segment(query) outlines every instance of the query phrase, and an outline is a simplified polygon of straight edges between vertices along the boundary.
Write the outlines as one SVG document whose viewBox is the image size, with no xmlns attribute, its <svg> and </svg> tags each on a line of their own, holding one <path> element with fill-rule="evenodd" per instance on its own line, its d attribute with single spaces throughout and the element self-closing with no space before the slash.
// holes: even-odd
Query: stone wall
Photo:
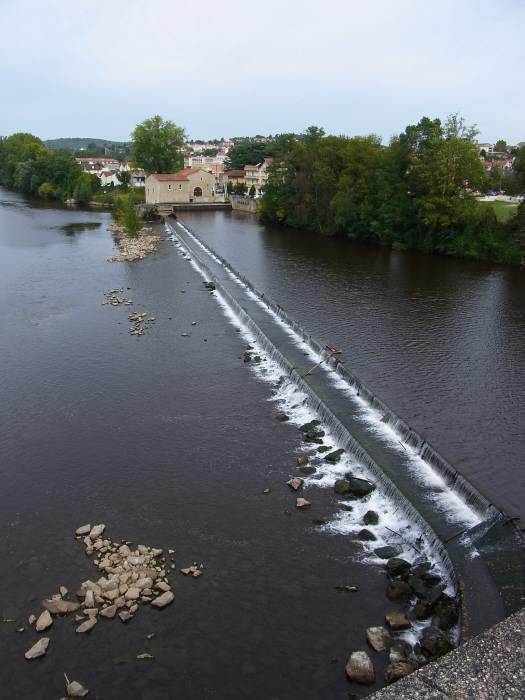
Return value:
<svg viewBox="0 0 525 700">
<path fill-rule="evenodd" d="M 256 213 L 257 205 L 257 200 L 250 197 L 243 196 L 237 195 L 231 195 L 230 200 L 231 198 L 232 208 L 234 210 L 243 211 L 254 214 Z"/>
</svg>

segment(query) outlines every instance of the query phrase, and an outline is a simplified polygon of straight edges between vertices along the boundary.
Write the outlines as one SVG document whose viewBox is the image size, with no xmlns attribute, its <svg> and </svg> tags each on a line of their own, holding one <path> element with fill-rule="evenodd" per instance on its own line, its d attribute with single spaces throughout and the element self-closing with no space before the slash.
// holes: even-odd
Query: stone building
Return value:
<svg viewBox="0 0 525 700">
<path fill-rule="evenodd" d="M 215 188 L 215 175 L 199 168 L 187 168 L 176 173 L 170 174 L 154 174 L 147 176 L 145 184 L 145 204 L 170 204 L 211 203 L 224 200 L 222 196 L 216 195 Z"/>
</svg>

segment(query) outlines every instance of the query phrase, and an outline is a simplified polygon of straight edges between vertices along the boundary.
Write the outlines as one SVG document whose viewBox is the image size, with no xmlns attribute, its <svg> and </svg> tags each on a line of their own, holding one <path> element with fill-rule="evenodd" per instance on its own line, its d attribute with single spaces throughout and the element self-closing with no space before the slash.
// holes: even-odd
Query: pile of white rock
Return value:
<svg viewBox="0 0 525 700">
<path fill-rule="evenodd" d="M 95 555 L 94 563 L 103 575 L 95 582 L 89 580 L 83 582 L 76 596 L 83 601 L 80 606 L 81 617 L 87 616 L 76 632 L 84 632 L 95 627 L 98 615 L 110 619 L 117 615 L 125 623 L 137 612 L 139 605 L 151 603 L 154 607 L 163 608 L 175 599 L 167 578 L 164 560 L 160 561 L 164 550 L 141 545 L 132 550 L 128 544 L 120 544 L 102 538 L 106 525 L 100 524 L 95 526 L 85 525 L 77 529 L 76 536 L 83 539 L 87 556 Z"/>
<path fill-rule="evenodd" d="M 156 251 L 161 240 L 159 235 L 150 227 L 143 227 L 136 238 L 131 238 L 125 235 L 125 230 L 119 225 L 113 224 L 109 228 L 115 237 L 116 243 L 120 251 L 118 255 L 110 257 L 108 260 L 112 262 L 133 261 L 142 260 L 148 255 Z"/>
<path fill-rule="evenodd" d="M 175 600 L 168 578 L 166 559 L 163 555 L 163 550 L 142 545 L 131 548 L 129 543 L 114 542 L 103 537 L 106 528 L 104 524 L 80 526 L 76 531 L 76 537 L 84 542 L 86 555 L 94 557 L 93 562 L 102 575 L 94 581 L 90 580 L 83 581 L 76 593 L 78 601 L 67 600 L 68 589 L 61 585 L 59 592 L 42 601 L 43 611 L 38 617 L 31 615 L 28 622 L 39 633 L 51 628 L 55 616 L 75 614 L 76 632 L 80 634 L 89 632 L 97 625 L 99 618 L 110 619 L 117 617 L 124 623 L 132 619 L 141 606 L 149 604 L 161 610 Z M 25 653 L 25 657 L 29 660 L 45 655 L 50 641 L 48 637 L 43 637 Z M 189 570 L 182 570 L 184 574 L 190 573 L 195 577 L 202 573 L 203 566 L 194 564 Z M 170 568 L 175 570 L 175 564 L 172 558 Z M 169 549 L 167 555 L 174 555 L 174 550 Z"/>
</svg>

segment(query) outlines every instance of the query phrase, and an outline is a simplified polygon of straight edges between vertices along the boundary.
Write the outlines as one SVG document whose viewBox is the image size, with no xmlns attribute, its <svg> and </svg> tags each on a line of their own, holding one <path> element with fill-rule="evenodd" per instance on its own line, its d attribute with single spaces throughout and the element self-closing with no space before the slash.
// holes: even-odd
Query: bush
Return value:
<svg viewBox="0 0 525 700">
<path fill-rule="evenodd" d="M 51 199 L 55 197 L 55 191 L 52 184 L 48 182 L 43 182 L 38 189 L 38 195 L 45 199 Z"/>
</svg>

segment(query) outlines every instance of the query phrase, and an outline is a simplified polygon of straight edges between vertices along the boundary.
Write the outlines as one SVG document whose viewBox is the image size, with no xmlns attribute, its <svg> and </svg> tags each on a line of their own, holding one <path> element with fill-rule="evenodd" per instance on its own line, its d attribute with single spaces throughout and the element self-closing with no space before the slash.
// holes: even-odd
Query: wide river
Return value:
<svg viewBox="0 0 525 700">
<path fill-rule="evenodd" d="M 235 212 L 184 212 L 180 218 L 263 292 L 280 305 L 319 340 L 342 349 L 346 363 L 380 397 L 508 515 L 525 517 L 525 269 L 405 252 L 395 252 L 375 246 L 360 245 L 345 239 L 322 237 L 302 231 L 259 224 L 251 215 Z"/>
<path fill-rule="evenodd" d="M 367 503 L 342 506 L 350 525 L 345 531 L 326 527 L 342 509 L 331 489 L 314 480 L 301 492 L 313 502 L 310 510 L 298 511 L 286 480 L 298 474 L 297 455 L 302 445 L 297 425 L 276 421 L 275 387 L 242 359 L 248 342 L 231 324 L 195 270 L 168 238 L 162 241 L 158 252 L 137 263 L 107 262 L 115 252 L 108 214 L 35 206 L 18 195 L 0 189 L 1 402 L 0 407 L 0 559 L 3 565 L 0 604 L 0 699 L 47 700 L 64 696 L 64 673 L 90 688 L 90 697 L 129 700 L 225 698 L 336 700 L 361 697 L 382 686 L 387 655 L 372 653 L 378 681 L 369 688 L 348 684 L 343 668 L 350 651 L 366 648 L 365 628 L 383 623 L 386 611 L 404 607 L 386 599 L 383 566 L 361 556 L 367 544 L 356 539 Z M 524 306 L 524 270 L 390 252 L 288 230 L 265 228 L 243 214 L 184 215 L 190 225 L 257 285 L 322 340 L 340 346 L 356 373 L 493 499 L 511 513 L 523 512 Z M 73 531 L 88 521 L 106 523 L 109 538 L 175 550 L 176 569 L 170 571 L 176 602 L 162 611 L 144 607 L 129 623 L 101 620 L 90 634 L 76 634 L 73 616 L 53 620 L 47 656 L 29 663 L 23 654 L 38 638 L 27 617 L 41 612 L 40 600 L 66 586 L 72 599 L 81 581 L 99 576 Z M 153 319 L 143 338 L 129 335 L 129 312 L 143 312 Z M 377 489 L 372 506 L 381 514 L 377 534 L 393 514 Z M 134 305 L 109 307 L 105 294 L 115 288 Z M 204 564 L 204 576 L 192 580 L 177 571 L 195 562 Z M 358 587 L 356 592 L 336 590 L 339 585 Z"/>
<path fill-rule="evenodd" d="M 302 443 L 296 425 L 276 421 L 272 389 L 242 360 L 247 344 L 203 285 L 202 279 L 169 240 L 163 240 L 157 253 L 137 263 L 107 262 L 115 251 L 107 213 L 36 207 L 18 195 L 0 190 L 1 401 L 0 406 L 0 559 L 3 565 L 0 601 L 0 699 L 47 700 L 64 696 L 64 673 L 90 688 L 90 697 L 117 700 L 164 700 L 168 698 L 347 699 L 349 691 L 359 698 L 382 685 L 387 655 L 374 656 L 378 683 L 368 688 L 349 685 L 343 667 L 352 649 L 366 648 L 365 628 L 384 623 L 384 614 L 396 606 L 385 597 L 386 580 L 382 567 L 361 561 L 362 544 L 352 535 L 326 531 L 322 526 L 339 508 L 331 488 L 309 488 L 303 493 L 314 503 L 309 511 L 298 511 L 286 480 L 298 473 L 297 453 Z M 130 623 L 101 620 L 90 634 L 76 634 L 73 616 L 55 620 L 47 634 L 51 642 L 45 658 L 29 662 L 23 656 L 39 637 L 28 624 L 28 615 L 41 613 L 40 600 L 66 587 L 72 600 L 81 582 L 99 575 L 73 534 L 78 525 L 105 522 L 109 537 L 175 550 L 176 570 L 169 570 L 176 601 L 166 610 L 141 609 Z M 129 312 L 144 312 L 155 320 L 142 338 L 129 336 Z M 105 293 L 118 288 L 134 305 L 109 307 Z M 205 574 L 197 579 L 186 578 L 177 569 L 202 562 Z M 336 590 L 337 585 L 357 586 L 356 593 Z"/>
</svg>

